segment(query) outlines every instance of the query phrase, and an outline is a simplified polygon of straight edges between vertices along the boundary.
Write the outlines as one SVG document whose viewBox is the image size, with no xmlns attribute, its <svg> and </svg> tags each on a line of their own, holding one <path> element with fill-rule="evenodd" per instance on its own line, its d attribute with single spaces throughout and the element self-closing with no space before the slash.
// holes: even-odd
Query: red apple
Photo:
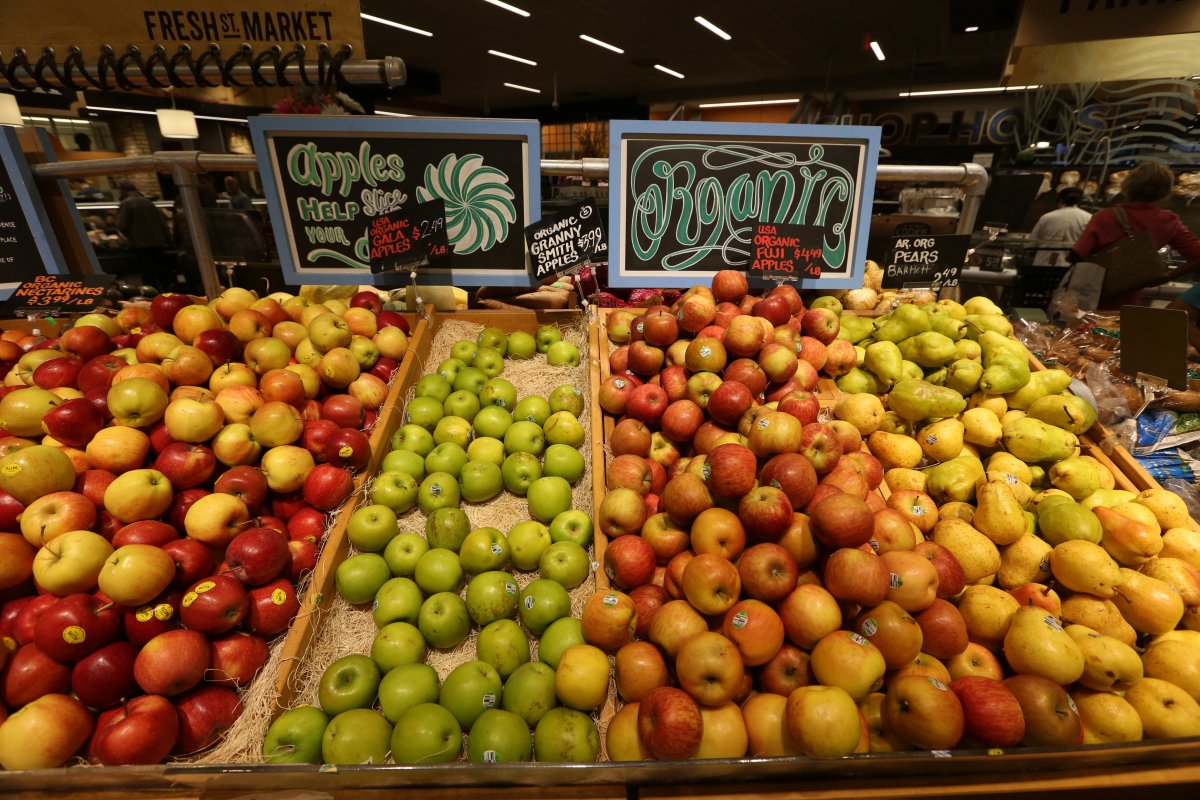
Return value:
<svg viewBox="0 0 1200 800">
<path fill-rule="evenodd" d="M 383 311 L 383 300 L 378 292 L 371 290 L 365 290 L 357 293 L 351 298 L 348 305 L 353 308 L 365 308 L 377 315 Z"/>
<path fill-rule="evenodd" d="M 626 454 L 615 457 L 610 464 L 606 473 L 606 485 L 609 490 L 622 487 L 632 489 L 644 496 L 650 492 L 652 477 L 648 459 L 631 454 Z"/>
<path fill-rule="evenodd" d="M 965 575 L 963 567 L 956 557 L 946 548 L 932 541 L 925 541 L 916 545 L 914 551 L 931 561 L 938 574 L 938 582 L 937 597 L 942 598 L 954 597 L 962 591 L 965 585 Z"/>
<path fill-rule="evenodd" d="M 692 522 L 700 513 L 714 505 L 713 498 L 704 480 L 697 475 L 689 473 L 678 474 L 668 482 L 662 494 L 662 507 L 672 521 L 683 527 L 690 526 Z"/>
<path fill-rule="evenodd" d="M 643 457 L 649 456 L 652 442 L 652 435 L 649 429 L 640 421 L 631 419 L 624 419 L 615 426 L 608 440 L 609 447 L 615 456 L 629 453 Z"/>
<path fill-rule="evenodd" d="M 219 634 L 236 627 L 248 613 L 249 597 L 242 583 L 235 577 L 225 574 L 218 574 L 206 578 L 190 587 L 183 597 L 180 614 L 183 624 L 192 630 L 207 634 Z"/>
<path fill-rule="evenodd" d="M 232 467 L 221 474 L 214 483 L 214 491 L 232 495 L 241 499 L 249 511 L 253 514 L 259 511 L 265 502 L 269 489 L 266 477 L 260 469 L 245 465 Z"/>
<path fill-rule="evenodd" d="M 214 472 L 216 465 L 216 459 L 211 449 L 204 445 L 181 442 L 174 442 L 161 450 L 154 463 L 154 468 L 167 477 L 176 492 L 197 487 L 207 482 Z"/>
<path fill-rule="evenodd" d="M 633 391 L 640 385 L 640 381 L 623 374 L 613 374 L 602 383 L 598 393 L 598 400 L 604 411 L 615 416 L 623 416 L 626 412 L 629 398 Z"/>
<path fill-rule="evenodd" d="M 115 549 L 128 544 L 147 544 L 161 547 L 180 538 L 178 531 L 169 524 L 156 520 L 142 520 L 123 526 L 114 536 L 111 543 Z"/>
<path fill-rule="evenodd" d="M 775 603 L 784 599 L 795 589 L 800 572 L 795 559 L 788 550 L 777 544 L 767 542 L 754 545 L 744 551 L 737 562 L 744 593 L 748 597 L 768 603 Z"/>
<path fill-rule="evenodd" d="M 840 320 L 837 314 L 830 309 L 822 308 L 811 308 L 803 313 L 801 328 L 803 335 L 812 337 L 824 344 L 832 342 L 837 336 L 840 329 Z"/>
<path fill-rule="evenodd" d="M 699 428 L 704 423 L 704 410 L 693 401 L 685 398 L 670 403 L 662 414 L 661 421 L 662 433 L 675 442 L 684 443 L 690 442 Z M 634 400 L 631 400 L 631 416 L 637 416 L 633 409 Z M 641 391 L 642 386 L 634 393 Z"/>
<path fill-rule="evenodd" d="M 303 491 L 304 500 L 312 506 L 320 510 L 329 511 L 339 507 L 350 495 L 354 489 L 352 476 L 348 470 L 331 464 L 317 464 L 304 480 Z"/>
<path fill-rule="evenodd" d="M 408 335 L 410 329 L 408 321 L 398 312 L 387 310 L 381 312 L 377 312 L 377 323 L 379 328 L 390 327 L 398 327 Z"/>
<path fill-rule="evenodd" d="M 831 548 L 857 547 L 868 542 L 872 537 L 874 530 L 874 515 L 863 500 L 839 491 L 821 501 L 812 509 L 811 518 L 814 533 L 821 542 Z"/>
<path fill-rule="evenodd" d="M 740 383 L 747 387 L 753 397 L 760 397 L 765 391 L 768 384 L 767 376 L 758 363 L 749 358 L 739 358 L 728 365 L 723 373 L 725 382 L 734 381 Z"/>
<path fill-rule="evenodd" d="M 173 751 L 181 754 L 192 753 L 209 747 L 236 722 L 242 711 L 239 695 L 233 689 L 206 684 L 198 687 L 176 701 L 179 723 L 179 736 Z"/>
<path fill-rule="evenodd" d="M 967 647 L 969 640 L 966 624 L 956 606 L 946 600 L 939 598 L 926 608 L 916 614 L 915 618 L 922 631 L 923 637 L 922 650 L 930 655 L 943 661 L 947 660 L 963 652 Z"/>
<path fill-rule="evenodd" d="M 317 561 L 318 551 L 315 541 L 305 540 L 292 540 L 288 542 L 290 561 L 284 571 L 284 576 L 294 584 L 298 583 L 307 573 L 314 569 Z"/>
<path fill-rule="evenodd" d="M 771 659 L 763 665 L 759 673 L 759 682 L 761 690 L 786 697 L 797 688 L 817 683 L 809 663 L 809 653 L 791 644 L 785 642 Z"/>
<path fill-rule="evenodd" d="M 788 301 L 784 298 L 777 295 L 761 299 L 753 305 L 751 312 L 753 316 L 765 318 L 774 326 L 781 325 L 785 323 L 791 315 L 791 311 Z"/>
<path fill-rule="evenodd" d="M 738 516 L 745 526 L 747 533 L 761 539 L 779 539 L 791 524 L 793 517 L 793 507 L 783 490 L 772 486 L 759 486 L 743 497 L 738 505 Z"/>
<path fill-rule="evenodd" d="M 352 428 L 340 428 L 327 440 L 324 455 L 327 464 L 337 467 L 341 467 L 351 470 L 360 470 L 366 467 L 371 455 L 369 439 L 363 432 Z"/>
<path fill-rule="evenodd" d="M 162 545 L 162 549 L 169 554 L 176 563 L 176 571 L 171 586 L 182 589 L 190 586 L 212 572 L 215 566 L 213 555 L 203 543 L 195 539 L 181 538 Z"/>
<path fill-rule="evenodd" d="M 11 709 L 17 709 L 47 694 L 66 693 L 70 684 L 71 667 L 48 656 L 33 643 L 23 645 L 13 652 L 3 673 L 3 704 Z"/>
<path fill-rule="evenodd" d="M 228 545 L 225 552 L 225 563 L 229 568 L 229 573 L 247 586 L 258 586 L 276 578 L 290 560 L 286 537 L 277 531 L 261 527 L 244 531 L 236 535 Z"/>
<path fill-rule="evenodd" d="M 639 321 L 639 327 L 643 339 L 648 345 L 661 348 L 667 347 L 676 341 L 679 337 L 679 321 L 676 316 L 665 310 L 652 310 L 643 315 Z"/>
<path fill-rule="evenodd" d="M 368 373 L 377 377 L 386 382 L 390 382 L 391 378 L 399 367 L 399 362 L 394 359 L 385 357 L 381 357 L 368 372 Z"/>
<path fill-rule="evenodd" d="M 661 369 L 665 360 L 665 352 L 660 348 L 654 347 L 643 341 L 638 341 L 631 344 L 628 355 L 629 369 L 643 378 L 653 375 Z"/>
<path fill-rule="evenodd" d="M 636 633 L 639 639 L 648 640 L 651 621 L 656 612 L 671 599 L 663 587 L 653 583 L 646 583 L 632 589 L 629 593 L 630 598 L 634 601 L 636 612 Z"/>
<path fill-rule="evenodd" d="M 672 687 L 660 687 L 653 690 L 642 699 L 638 711 L 638 736 L 642 744 L 658 760 L 681 760 L 693 757 L 699 749 L 702 737 L 703 722 L 698 705 L 685 691 Z"/>
<path fill-rule="evenodd" d="M 779 400 L 778 410 L 796 417 L 804 426 L 817 421 L 820 409 L 819 399 L 812 392 L 801 390 L 796 390 L 789 393 Z"/>
<path fill-rule="evenodd" d="M 193 346 L 205 353 L 212 362 L 214 367 L 219 367 L 232 362 L 237 362 L 242 358 L 243 348 L 243 342 L 229 330 L 223 329 L 211 329 L 200 332 L 195 338 Z"/>
<path fill-rule="evenodd" d="M 155 324 L 165 330 L 170 330 L 175 316 L 181 308 L 194 304 L 192 298 L 186 294 L 176 293 L 166 293 L 157 296 L 150 301 L 150 314 Z"/>
<path fill-rule="evenodd" d="M 763 467 L 760 478 L 763 485 L 775 487 L 781 489 L 790 501 L 794 509 L 804 508 L 812 499 L 817 487 L 816 473 L 811 463 L 805 456 L 795 453 L 782 453 L 772 457 Z"/>
<path fill-rule="evenodd" d="M 79 661 L 71 671 L 71 690 L 81 702 L 92 708 L 104 710 L 137 694 L 140 690 L 134 678 L 133 671 L 137 650 L 134 644 L 126 641 L 115 641 L 97 650 Z"/>
<path fill-rule="evenodd" d="M 177 589 L 169 589 L 161 595 L 145 605 L 135 608 L 128 608 L 123 611 L 123 630 L 126 637 L 133 645 L 142 646 L 163 632 L 180 628 L 179 612 L 182 595 Z M 211 564 L 212 558 L 207 556 Z"/>
<path fill-rule="evenodd" d="M 364 425 L 365 409 L 361 401 L 348 394 L 334 394 L 325 399 L 320 408 L 320 414 L 321 418 L 332 421 L 340 427 L 360 428 Z"/>
<path fill-rule="evenodd" d="M 626 415 L 649 425 L 656 424 L 662 417 L 669 401 L 665 390 L 660 386 L 648 383 L 634 388 L 627 397 Z"/>
<path fill-rule="evenodd" d="M 65 356 L 44 361 L 34 369 L 32 376 L 33 384 L 38 387 L 47 390 L 56 388 L 69 387 L 73 388 L 77 383 L 77 376 L 85 364 L 79 358 Z"/>
<path fill-rule="evenodd" d="M 250 604 L 246 627 L 253 633 L 265 637 L 273 636 L 287 629 L 300 607 L 293 584 L 285 578 L 280 578 L 267 584 L 251 589 L 249 593 Z"/>
<path fill-rule="evenodd" d="M 201 681 L 210 663 L 210 647 L 207 639 L 199 632 L 182 628 L 164 632 L 148 642 L 137 655 L 134 666 L 134 675 L 138 684 L 146 693 L 173 696 L 190 689 Z"/>
<path fill-rule="evenodd" d="M 35 628 L 34 642 L 43 653 L 58 661 L 76 661 L 110 643 L 120 630 L 121 615 L 111 602 L 102 601 L 92 594 L 73 594 L 60 599 L 39 617 Z"/>
<path fill-rule="evenodd" d="M 853 602 L 866 607 L 874 607 L 886 599 L 890 578 L 888 570 L 881 558 L 872 552 L 865 552 L 856 548 L 844 547 L 832 552 L 826 561 L 822 574 L 825 588 L 838 600 Z"/>
<path fill-rule="evenodd" d="M 315 544 L 323 539 L 328 520 L 326 514 L 314 508 L 309 507 L 297 511 L 286 523 L 287 536 L 292 540 L 310 540 Z"/>
<path fill-rule="evenodd" d="M 1011 747 L 1020 743 L 1025 736 L 1025 724 L 1022 708 L 1016 697 L 1002 682 L 988 678 L 975 676 L 967 676 L 954 679 L 949 686 L 961 703 L 964 717 L 964 737 L 985 747 Z"/>
<path fill-rule="evenodd" d="M 64 402 L 46 412 L 42 418 L 42 427 L 45 432 L 63 444 L 72 447 L 84 447 L 105 424 L 104 415 L 90 402 L 84 398 L 75 398 Z"/>
<path fill-rule="evenodd" d="M 824 474 L 832 470 L 842 455 L 842 447 L 841 442 L 837 435 L 828 425 L 821 423 L 811 423 L 803 426 L 800 444 L 797 451 L 809 459 L 818 474 Z"/>
<path fill-rule="evenodd" d="M 746 446 L 734 443 L 727 443 L 715 447 L 707 454 L 706 465 L 708 473 L 707 485 L 714 496 L 730 500 L 742 498 L 754 488 L 757 460 L 753 452 Z"/>
</svg>

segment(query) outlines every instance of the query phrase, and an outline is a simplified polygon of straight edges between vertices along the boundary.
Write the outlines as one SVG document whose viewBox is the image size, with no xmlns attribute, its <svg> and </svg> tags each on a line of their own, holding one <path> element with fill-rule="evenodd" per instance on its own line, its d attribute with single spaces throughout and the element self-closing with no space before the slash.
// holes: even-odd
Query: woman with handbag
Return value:
<svg viewBox="0 0 1200 800">
<path fill-rule="evenodd" d="M 1122 194 L 1127 201 L 1095 213 L 1071 250 L 1072 261 L 1099 263 L 1107 268 L 1099 308 L 1109 308 L 1138 303 L 1139 289 L 1165 282 L 1170 277 L 1178 276 L 1200 266 L 1200 241 L 1174 212 L 1160 208 L 1158 204 L 1170 195 L 1175 177 L 1168 167 L 1156 162 L 1143 162 L 1129 172 L 1122 185 Z M 1177 251 L 1188 263 L 1169 274 L 1155 252 L 1167 244 Z"/>
</svg>

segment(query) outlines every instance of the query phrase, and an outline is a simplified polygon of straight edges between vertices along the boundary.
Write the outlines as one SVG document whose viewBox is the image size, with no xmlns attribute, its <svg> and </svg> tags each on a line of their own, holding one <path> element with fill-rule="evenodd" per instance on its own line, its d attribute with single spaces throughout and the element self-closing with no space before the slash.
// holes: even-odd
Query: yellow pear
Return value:
<svg viewBox="0 0 1200 800">
<path fill-rule="evenodd" d="M 995 544 L 983 534 L 966 522 L 959 519 L 945 519 L 938 522 L 934 529 L 932 538 L 934 542 L 948 549 L 962 565 L 966 583 L 973 584 L 995 574 L 1000 565 L 1000 554 Z"/>
<path fill-rule="evenodd" d="M 1140 716 L 1134 708 L 1120 696 L 1111 692 L 1099 692 L 1086 689 L 1078 689 L 1070 695 L 1080 715 L 1084 730 L 1084 744 L 1093 744 L 1140 741 L 1143 736 L 1143 728 Z"/>
<path fill-rule="evenodd" d="M 895 411 L 887 411 L 884 415 L 877 430 L 889 433 L 899 434 L 907 436 L 911 436 L 913 432 L 913 427 L 911 423 L 901 417 Z"/>
<path fill-rule="evenodd" d="M 1120 568 L 1102 547 L 1081 538 L 1063 542 L 1055 546 L 1050 555 L 1051 570 L 1057 582 L 1074 592 L 1081 592 L 1101 597 L 1113 597 L 1117 583 L 1121 580 Z"/>
<path fill-rule="evenodd" d="M 1151 510 L 1162 529 L 1166 529 L 1188 527 L 1190 515 L 1184 502 L 1178 495 L 1166 489 L 1159 488 L 1143 491 L 1137 495 L 1136 502 Z"/>
<path fill-rule="evenodd" d="M 1179 640 L 1169 640 L 1153 643 L 1141 657 L 1145 676 L 1165 680 L 1178 686 L 1186 691 L 1196 700 L 1200 700 L 1200 646 Z"/>
<path fill-rule="evenodd" d="M 1084 507 L 1090 509 L 1100 506 L 1111 508 L 1117 505 L 1131 501 L 1136 497 L 1135 493 L 1123 490 L 1101 488 L 1091 494 L 1081 502 Z"/>
<path fill-rule="evenodd" d="M 1174 629 L 1183 617 L 1184 609 L 1183 600 L 1177 591 L 1165 582 L 1123 567 L 1120 570 L 1121 578 L 1113 602 L 1127 622 L 1138 632 L 1152 634 L 1160 634 Z"/>
<path fill-rule="evenodd" d="M 953 501 L 939 506 L 939 520 L 950 519 L 958 519 L 971 524 L 975 511 L 975 507 L 968 503 L 957 501 Z"/>
<path fill-rule="evenodd" d="M 1147 646 L 1153 646 L 1160 643 L 1171 641 L 1180 641 L 1192 647 L 1200 648 L 1200 632 L 1182 629 L 1177 629 L 1152 637 Z"/>
<path fill-rule="evenodd" d="M 977 509 L 972 522 L 973 526 L 999 546 L 1011 544 L 1020 539 L 1026 532 L 1026 521 L 1023 510 L 1007 482 L 991 481 L 978 486 L 976 494 L 976 505 Z"/>
<path fill-rule="evenodd" d="M 996 649 L 1003 640 L 1013 617 L 1021 607 L 1019 601 L 1011 594 L 995 587 L 983 585 L 974 585 L 966 587 L 959 599 L 958 609 L 966 625 L 969 639 L 990 649 Z"/>
<path fill-rule="evenodd" d="M 1186 528 L 1172 528 L 1162 534 L 1163 547 L 1159 554 L 1160 557 L 1172 557 L 1181 559 L 1189 563 L 1196 569 L 1200 569 L 1200 533 Z"/>
<path fill-rule="evenodd" d="M 1081 455 L 1079 458 L 1095 465 L 1099 472 L 1101 480 L 1099 488 L 1103 490 L 1115 490 L 1115 477 L 1110 469 L 1100 461 L 1091 456 Z"/>
<path fill-rule="evenodd" d="M 926 426 L 918 431 L 917 440 L 925 454 L 932 460 L 940 462 L 947 461 L 956 457 L 962 452 L 964 440 L 964 424 L 955 418 L 946 418 Z"/>
<path fill-rule="evenodd" d="M 1052 466 L 1048 473 L 1053 486 L 1067 492 L 1076 500 L 1081 500 L 1087 497 L 1101 487 L 1101 468 L 1097 462 L 1085 460 L 1079 457 L 1071 457 L 1059 461 Z"/>
<path fill-rule="evenodd" d="M 1002 451 L 997 451 L 990 456 L 986 463 L 987 472 L 997 472 L 1007 475 L 1011 475 L 1014 480 L 1032 487 L 1033 479 L 1032 472 L 1027 464 L 1009 453 Z"/>
<path fill-rule="evenodd" d="M 1065 630 L 1078 646 L 1084 657 L 1084 671 L 1078 682 L 1088 688 L 1100 691 L 1125 691 L 1143 678 L 1143 664 L 1136 651 L 1127 644 L 1082 625 L 1068 625 Z"/>
<path fill-rule="evenodd" d="M 1002 427 L 996 413 L 989 408 L 983 407 L 973 407 L 963 412 L 961 421 L 964 428 L 964 440 L 969 443 L 989 448 L 999 447 L 1002 436 Z"/>
<path fill-rule="evenodd" d="M 1082 593 L 1075 593 L 1062 600 L 1062 618 L 1067 621 L 1084 625 L 1116 639 L 1130 646 L 1134 645 L 1137 639 L 1137 632 L 1122 616 L 1112 600 Z"/>
<path fill-rule="evenodd" d="M 1029 583 L 1043 583 L 1050 575 L 1050 565 L 1049 556 L 1052 549 L 1049 544 L 1039 537 L 1031 533 L 1027 533 L 1015 542 L 1001 549 L 1001 564 L 996 576 L 998 584 L 1005 589 L 1013 589 Z"/>
<path fill-rule="evenodd" d="M 975 496 L 975 484 L 984 472 L 982 462 L 976 457 L 969 455 L 965 454 L 928 469 L 928 492 L 939 504 L 950 501 L 971 502 Z"/>
<path fill-rule="evenodd" d="M 884 473 L 884 481 L 892 493 L 903 490 L 911 490 L 924 493 L 927 485 L 927 477 L 925 472 L 906 468 L 891 468 Z"/>
<path fill-rule="evenodd" d="M 999 418 L 1002 426 L 1008 425 L 1010 423 L 1021 419 L 1027 416 L 1025 411 L 1010 409 L 1002 414 Z"/>
<path fill-rule="evenodd" d="M 880 431 L 876 431 L 867 437 L 867 444 L 870 451 L 880 462 L 885 469 L 898 468 L 913 468 L 920 464 L 924 454 L 916 440 L 908 436 Z"/>
<path fill-rule="evenodd" d="M 1125 693 L 1125 699 L 1137 712 L 1141 720 L 1145 738 L 1179 738 L 1200 736 L 1200 704 L 1182 688 L 1162 679 L 1144 678 Z"/>
<path fill-rule="evenodd" d="M 878 396 L 870 393 L 861 393 L 843 395 L 834 406 L 833 413 L 836 419 L 846 421 L 854 425 L 862 436 L 867 436 L 878 430 L 883 419 L 885 411 L 882 403 Z"/>
<path fill-rule="evenodd" d="M 1016 673 L 1041 675 L 1063 686 L 1069 685 L 1079 679 L 1084 669 L 1084 657 L 1075 641 L 1065 632 L 1059 619 L 1046 609 L 1034 606 L 1024 606 L 1019 608 L 1009 624 L 1003 643 L 1003 651 L 1008 664 Z"/>
<path fill-rule="evenodd" d="M 1032 498 L 1034 494 L 1033 489 L 1027 484 L 1019 480 L 1012 473 L 988 470 L 977 482 L 976 488 L 977 498 L 979 489 L 985 482 L 996 482 L 1006 484 L 1014 496 L 1019 506 L 1024 509 Z"/>
<path fill-rule="evenodd" d="M 1143 521 L 1134 519 L 1109 508 L 1098 506 L 1092 511 L 1101 524 L 1102 534 L 1101 543 L 1104 548 L 1116 561 L 1125 566 L 1135 567 L 1144 563 L 1157 555 L 1163 547 L 1162 536 Z"/>
<path fill-rule="evenodd" d="M 971 395 L 968 401 L 968 410 L 974 408 L 986 408 L 994 413 L 998 418 L 1008 410 L 1007 401 L 1002 395 L 990 395 L 981 391 L 977 391 Z"/>
<path fill-rule="evenodd" d="M 1135 501 L 1131 501 L 1112 506 L 1111 510 L 1136 520 L 1147 526 L 1156 533 L 1161 535 L 1162 528 L 1156 516 L 1148 507 Z"/>
<path fill-rule="evenodd" d="M 1051 497 L 1060 497 L 1069 500 L 1073 500 L 1070 495 L 1063 491 L 1058 489 L 1051 488 L 1045 489 L 1035 494 L 1030 500 L 1027 506 L 1030 510 L 1036 511 L 1039 505 L 1045 500 Z"/>
<path fill-rule="evenodd" d="M 1138 571 L 1147 576 L 1158 579 L 1168 584 L 1179 593 L 1186 608 L 1194 608 L 1200 605 L 1200 572 L 1184 560 L 1170 557 L 1164 558 L 1160 557 L 1151 559 L 1139 567 Z"/>
</svg>

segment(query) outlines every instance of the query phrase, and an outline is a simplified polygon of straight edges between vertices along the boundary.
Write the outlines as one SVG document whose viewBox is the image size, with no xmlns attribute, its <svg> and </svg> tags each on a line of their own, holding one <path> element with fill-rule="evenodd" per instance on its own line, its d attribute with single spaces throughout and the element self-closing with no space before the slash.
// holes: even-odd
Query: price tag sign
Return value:
<svg viewBox="0 0 1200 800">
<path fill-rule="evenodd" d="M 26 316 L 30 314 L 50 315 L 92 312 L 103 299 L 105 292 L 115 279 L 114 275 L 41 275 L 20 284 L 9 299 L 0 306 L 0 317 L 12 318 Z"/>
<path fill-rule="evenodd" d="M 446 227 L 444 201 L 432 200 L 373 218 L 367 227 L 370 251 L 370 266 L 372 274 L 405 271 L 444 262 L 448 259 L 449 251 Z"/>
<path fill-rule="evenodd" d="M 820 278 L 824 254 L 823 229 L 815 225 L 756 223 L 751 242 L 752 251 L 748 274 L 760 286 L 767 283 L 810 278 Z"/>
<path fill-rule="evenodd" d="M 966 235 L 943 235 L 919 237 L 893 237 L 891 255 L 882 280 L 882 288 L 903 288 L 914 286 L 941 288 L 957 286 L 960 274 L 971 238 Z"/>
<path fill-rule="evenodd" d="M 561 275 L 588 260 L 606 261 L 608 257 L 607 243 L 603 224 L 594 201 L 587 199 L 564 209 L 552 218 L 542 220 L 526 227 L 524 233 L 530 256 L 530 268 L 534 282 L 539 282 L 550 274 Z"/>
</svg>

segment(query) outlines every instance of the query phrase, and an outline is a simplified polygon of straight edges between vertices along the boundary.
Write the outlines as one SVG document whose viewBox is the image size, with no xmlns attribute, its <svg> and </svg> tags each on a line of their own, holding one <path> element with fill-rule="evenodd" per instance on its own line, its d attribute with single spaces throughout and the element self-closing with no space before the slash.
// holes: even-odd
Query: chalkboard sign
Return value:
<svg viewBox="0 0 1200 800">
<path fill-rule="evenodd" d="M 588 260 L 607 261 L 608 253 L 604 228 L 594 200 L 588 199 L 567 207 L 549 220 L 543 220 L 525 228 L 525 238 L 529 250 L 532 277 L 536 283 L 551 274 L 560 275 Z"/>
<path fill-rule="evenodd" d="M 757 287 L 784 280 L 789 281 L 799 281 L 806 278 L 820 278 L 824 261 L 823 230 L 817 226 L 764 223 L 755 223 L 752 241 L 752 255 L 749 267 L 749 277 L 754 280 Z"/>
<path fill-rule="evenodd" d="M 39 275 L 67 273 L 65 261 L 39 196 L 15 130 L 8 127 L 0 127 L 0 298 L 7 298 L 22 281 L 31 281 Z"/>
<path fill-rule="evenodd" d="M 467 285 L 528 285 L 523 231 L 540 213 L 540 133 L 536 121 L 517 121 L 265 116 L 249 119 L 255 152 L 262 173 L 285 279 L 291 284 L 316 283 L 347 284 L 387 282 L 386 273 L 372 273 L 369 230 L 372 219 L 434 199 L 444 200 L 448 255 L 446 263 L 419 270 L 420 283 Z"/>
<path fill-rule="evenodd" d="M 105 291 L 116 280 L 114 275 L 40 275 L 31 281 L 23 282 L 0 307 L 0 317 L 8 318 L 25 316 L 32 314 L 40 316 L 90 312 L 103 300 Z"/>
<path fill-rule="evenodd" d="M 684 287 L 708 283 L 715 272 L 724 269 L 749 270 L 752 254 L 755 223 L 813 226 L 821 230 L 821 276 L 800 279 L 801 289 L 861 287 L 880 136 L 879 128 L 858 126 L 823 126 L 652 121 L 614 121 L 610 127 L 610 232 L 622 245 L 609 256 L 609 279 L 612 286 Z"/>
<path fill-rule="evenodd" d="M 446 263 L 449 255 L 444 202 L 439 199 L 412 205 L 405 209 L 380 215 L 370 221 L 368 229 L 371 271 L 375 275 L 390 273 L 407 279 L 409 271 Z M 407 270 L 402 276 L 399 270 Z"/>
<path fill-rule="evenodd" d="M 915 285 L 926 287 L 936 286 L 942 288 L 956 286 L 970 242 L 970 235 L 943 235 L 939 236 L 894 237 L 889 257 L 882 281 L 883 288 L 902 288 Z"/>
</svg>

